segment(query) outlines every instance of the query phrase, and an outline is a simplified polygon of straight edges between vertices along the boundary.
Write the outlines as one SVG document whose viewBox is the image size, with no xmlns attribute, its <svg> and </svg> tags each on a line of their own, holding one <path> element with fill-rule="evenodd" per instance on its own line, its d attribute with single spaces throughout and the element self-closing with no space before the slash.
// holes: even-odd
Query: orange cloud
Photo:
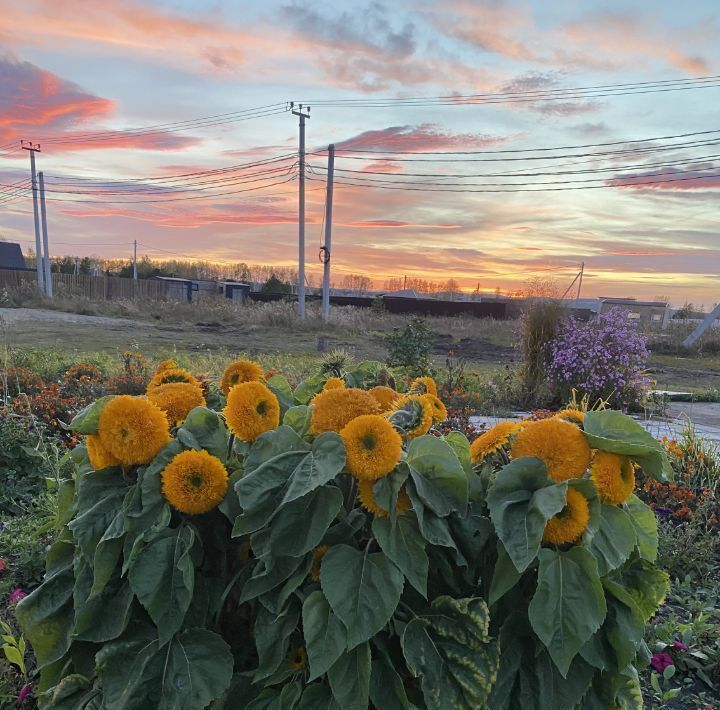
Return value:
<svg viewBox="0 0 720 710">
<path fill-rule="evenodd" d="M 344 223 L 342 226 L 357 228 L 384 229 L 387 228 L 409 228 L 432 229 L 457 229 L 462 227 L 462 225 L 452 224 L 418 224 L 395 220 L 367 220 L 365 221 L 360 221 Z"/>
</svg>

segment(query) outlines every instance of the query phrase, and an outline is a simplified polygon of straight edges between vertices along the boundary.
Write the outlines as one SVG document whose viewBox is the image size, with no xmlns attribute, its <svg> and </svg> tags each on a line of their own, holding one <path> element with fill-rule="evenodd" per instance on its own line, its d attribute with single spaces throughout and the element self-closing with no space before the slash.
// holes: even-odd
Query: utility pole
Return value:
<svg viewBox="0 0 720 710">
<path fill-rule="evenodd" d="M 305 121 L 310 118 L 310 107 L 304 107 L 301 103 L 296 110 L 292 101 L 291 104 L 292 114 L 299 116 L 299 149 L 298 153 L 299 163 L 299 248 L 298 275 L 298 312 L 300 317 L 304 319 L 305 315 Z"/>
<path fill-rule="evenodd" d="M 137 274 L 137 240 L 134 240 L 133 261 L 133 278 L 136 282 L 138 277 Z"/>
<path fill-rule="evenodd" d="M 580 297 L 581 290 L 584 272 L 584 262 L 581 263 L 581 268 L 579 276 L 577 295 L 577 299 L 581 298 Z"/>
<path fill-rule="evenodd" d="M 44 179 L 44 174 L 41 170 L 38 174 L 39 181 L 40 199 L 41 225 L 42 229 L 43 253 L 44 271 L 45 293 L 49 298 L 53 298 L 53 289 L 51 271 L 51 265 L 49 247 L 45 198 Z"/>
<path fill-rule="evenodd" d="M 329 319 L 330 273 L 331 247 L 333 194 L 334 165 L 335 149 L 334 144 L 329 144 L 328 149 L 327 184 L 326 193 L 325 236 L 323 251 L 323 261 L 324 265 L 323 280 L 322 305 L 323 320 L 327 323 Z"/>
<path fill-rule="evenodd" d="M 37 183 L 35 165 L 35 153 L 40 151 L 40 145 L 27 141 L 21 140 L 21 148 L 29 151 L 30 155 L 31 175 L 33 202 L 34 223 L 36 250 L 36 260 L 37 280 L 38 288 L 42 294 L 44 290 L 44 280 L 42 258 L 42 252 L 39 221 L 38 206 Z"/>
</svg>

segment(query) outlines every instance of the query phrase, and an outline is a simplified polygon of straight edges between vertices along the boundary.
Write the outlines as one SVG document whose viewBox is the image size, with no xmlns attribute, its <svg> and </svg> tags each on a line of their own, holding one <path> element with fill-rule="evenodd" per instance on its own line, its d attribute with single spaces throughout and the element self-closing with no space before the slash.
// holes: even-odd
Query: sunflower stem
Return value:
<svg viewBox="0 0 720 710">
<path fill-rule="evenodd" d="M 350 513 L 354 507 L 357 495 L 357 483 L 354 477 L 349 477 L 349 482 L 347 486 L 345 498 L 345 507 L 346 513 Z"/>
<path fill-rule="evenodd" d="M 231 433 L 228 440 L 227 460 L 229 461 L 230 458 L 232 453 L 235 439 L 235 434 Z"/>
</svg>

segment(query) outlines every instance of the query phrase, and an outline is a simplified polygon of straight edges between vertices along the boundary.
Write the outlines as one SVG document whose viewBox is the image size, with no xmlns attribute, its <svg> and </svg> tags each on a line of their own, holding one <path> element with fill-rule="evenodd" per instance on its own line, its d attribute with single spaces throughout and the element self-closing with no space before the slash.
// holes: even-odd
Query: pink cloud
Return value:
<svg viewBox="0 0 720 710">
<path fill-rule="evenodd" d="M 720 167 L 705 163 L 684 167 L 668 167 L 658 170 L 634 173 L 613 178 L 605 182 L 608 186 L 640 190 L 660 190 L 683 191 L 705 190 L 720 188 Z"/>
<path fill-rule="evenodd" d="M 418 224 L 395 220 L 363 220 L 359 221 L 345 223 L 341 226 L 360 228 L 381 229 L 392 228 L 407 228 L 430 229 L 457 229 L 462 227 L 462 225 L 454 224 Z"/>
</svg>

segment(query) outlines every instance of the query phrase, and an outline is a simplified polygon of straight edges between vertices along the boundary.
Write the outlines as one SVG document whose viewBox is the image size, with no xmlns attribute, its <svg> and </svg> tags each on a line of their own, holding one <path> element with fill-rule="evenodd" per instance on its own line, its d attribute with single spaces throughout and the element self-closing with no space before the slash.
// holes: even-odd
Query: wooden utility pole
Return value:
<svg viewBox="0 0 720 710">
<path fill-rule="evenodd" d="M 137 272 L 137 240 L 134 240 L 133 261 L 133 278 L 136 282 L 138 277 Z"/>
<path fill-rule="evenodd" d="M 33 203 L 34 224 L 36 251 L 37 284 L 41 294 L 44 290 L 44 280 L 42 258 L 42 251 L 39 220 L 38 205 L 38 194 L 35 163 L 35 153 L 40 151 L 40 145 L 27 141 L 21 140 L 21 148 L 29 151 L 30 155 L 31 176 Z"/>
<path fill-rule="evenodd" d="M 327 183 L 326 194 L 325 235 L 323 254 L 323 262 L 324 266 L 323 277 L 322 307 L 323 319 L 327 323 L 329 319 L 330 273 L 332 223 L 333 191 L 334 167 L 335 146 L 331 143 L 328 147 Z"/>
<path fill-rule="evenodd" d="M 298 152 L 299 172 L 299 248 L 298 271 L 298 312 L 301 318 L 305 318 L 305 121 L 310 118 L 310 107 L 304 107 L 301 103 L 296 110 L 291 102 L 292 114 L 299 116 L 299 148 Z"/>
</svg>

